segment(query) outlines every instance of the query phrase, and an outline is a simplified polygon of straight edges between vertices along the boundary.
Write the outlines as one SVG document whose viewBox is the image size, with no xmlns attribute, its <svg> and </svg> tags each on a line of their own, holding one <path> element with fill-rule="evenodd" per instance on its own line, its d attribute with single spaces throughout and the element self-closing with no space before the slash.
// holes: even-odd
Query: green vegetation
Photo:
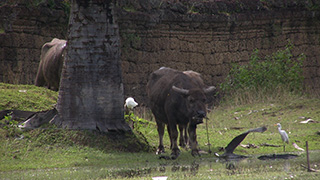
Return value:
<svg viewBox="0 0 320 180">
<path fill-rule="evenodd" d="M 139 35 L 132 33 L 122 33 L 122 46 L 126 47 L 125 48 L 125 49 L 132 48 L 136 48 L 140 46 L 141 42 L 141 37 Z"/>
<path fill-rule="evenodd" d="M 302 64 L 305 58 L 304 54 L 300 54 L 297 58 L 293 58 L 292 51 L 293 46 L 289 43 L 284 50 L 280 50 L 270 56 L 267 56 L 263 58 L 259 57 L 259 50 L 255 50 L 251 56 L 249 63 L 244 65 L 233 64 L 229 74 L 227 77 L 225 82 L 221 84 L 221 88 L 227 98 L 227 100 L 232 101 L 238 104 L 245 104 L 250 103 L 254 100 L 260 101 L 264 98 L 277 99 L 283 95 L 297 95 L 301 94 L 303 87 Z"/>
<path fill-rule="evenodd" d="M 51 109 L 56 103 L 58 95 L 57 92 L 51 91 L 45 88 L 41 88 L 33 86 L 34 85 L 16 85 L 0 83 L 0 110 L 9 109 L 15 109 L 29 111 L 41 111 Z"/>
<path fill-rule="evenodd" d="M 212 154 L 204 154 L 200 157 L 192 157 L 190 151 L 183 149 L 179 158 L 174 161 L 159 160 L 154 152 L 158 144 L 158 137 L 155 122 L 141 117 L 151 117 L 150 112 L 146 110 L 136 109 L 132 115 L 135 126 L 134 135 L 125 135 L 115 136 L 87 131 L 79 131 L 60 129 L 52 125 L 45 125 L 38 129 L 27 131 L 21 131 L 16 128 L 17 122 L 10 122 L 10 115 L 1 120 L 0 137 L 0 177 L 6 179 L 47 179 L 52 178 L 67 179 L 150 179 L 154 176 L 167 176 L 171 179 L 206 179 L 210 178 L 227 179 L 269 179 L 274 178 L 281 179 L 293 177 L 297 179 L 316 179 L 320 173 L 308 173 L 299 166 L 306 163 L 306 154 L 302 153 L 296 160 L 262 161 L 256 159 L 258 155 L 265 154 L 282 153 L 282 147 L 274 147 L 262 146 L 265 144 L 282 145 L 281 139 L 274 124 L 280 122 L 289 135 L 290 143 L 294 142 L 305 149 L 305 141 L 309 141 L 311 167 L 317 169 L 320 165 L 320 137 L 319 133 L 320 123 L 302 124 L 298 122 L 310 118 L 319 121 L 320 117 L 320 100 L 315 98 L 289 96 L 280 100 L 275 100 L 237 106 L 222 104 L 217 107 L 209 114 L 208 127 L 211 146 L 211 151 L 223 154 L 219 150 L 224 147 L 236 136 L 249 129 L 265 125 L 269 129 L 265 132 L 249 134 L 242 144 L 254 144 L 260 148 L 248 148 L 238 147 L 234 153 L 253 156 L 247 160 L 235 163 L 235 169 L 226 169 L 226 163 L 216 163 L 216 157 Z M 29 85 L 12 85 L 0 83 L 1 94 L 1 109 L 43 110 L 50 109 L 57 98 L 57 92 Z M 198 126 L 197 130 L 199 147 L 204 151 L 208 151 L 206 126 L 205 123 Z M 164 139 L 167 156 L 170 152 L 169 145 L 169 138 L 166 131 Z M 297 150 L 291 145 L 286 145 L 287 152 L 298 154 Z M 284 164 L 291 162 L 288 170 L 283 171 Z M 264 173 L 263 178 L 260 173 Z"/>
<path fill-rule="evenodd" d="M 192 4 L 191 7 L 188 7 L 188 12 L 187 10 L 188 14 L 199 14 L 199 11 L 195 10 L 194 4 Z"/>
<path fill-rule="evenodd" d="M 128 12 L 137 12 L 137 10 L 132 6 L 126 6 L 122 8 L 124 9 L 124 10 Z"/>
<path fill-rule="evenodd" d="M 155 126 L 155 122 L 150 122 L 152 121 L 147 120 L 136 115 L 135 115 L 133 111 L 129 111 L 127 115 L 126 113 L 124 117 L 125 120 L 131 127 L 137 131 L 139 131 L 146 128 L 144 127 L 146 126 L 150 126 L 154 127 Z"/>
<path fill-rule="evenodd" d="M 71 4 L 70 0 L 58 0 L 60 1 L 54 0 L 29 0 L 21 2 L 21 0 L 1 0 L 0 5 L 1 6 L 10 5 L 8 6 L 17 5 L 18 2 L 21 6 L 25 5 L 29 8 L 37 8 L 42 6 L 46 6 L 50 8 L 51 9 L 58 9 L 62 8 L 68 17 L 70 13 L 70 6 L 71 8 L 70 2 Z M 1 35 L 1 31 L 0 29 L 0 33 Z"/>
<path fill-rule="evenodd" d="M 249 63 L 246 65 L 242 65 L 234 64 L 231 69 L 225 83 L 222 84 L 222 89 L 230 93 L 243 89 L 247 90 L 268 89 L 272 89 L 276 88 L 280 86 L 286 86 L 291 91 L 301 91 L 302 89 L 303 78 L 302 73 L 302 64 L 305 57 L 303 54 L 299 55 L 296 61 L 292 59 L 293 56 L 291 52 L 293 45 L 288 45 L 284 50 L 280 50 L 275 53 L 271 56 L 266 56 L 263 61 L 259 56 L 259 51 L 260 50 L 256 49 L 251 56 Z"/>
<path fill-rule="evenodd" d="M 45 4 L 51 8 L 52 9 L 56 8 L 57 6 L 61 6 L 61 5 L 66 7 L 70 9 L 70 0 L 62 0 L 58 1 L 52 0 L 33 0 L 29 1 L 29 4 L 26 4 L 31 7 L 35 7 L 39 6 L 43 4 Z"/>
<path fill-rule="evenodd" d="M 241 66 L 234 65 L 225 83 L 220 86 L 226 96 L 223 102 L 209 113 L 207 122 L 198 126 L 197 135 L 199 148 L 205 152 L 211 151 L 219 154 L 223 153 L 223 148 L 236 136 L 249 129 L 265 126 L 269 129 L 263 133 L 250 133 L 241 144 L 246 145 L 251 145 L 251 149 L 239 146 L 235 150 L 235 154 L 250 155 L 248 159 L 238 162 L 224 162 L 216 158 L 213 153 L 205 153 L 200 157 L 192 157 L 189 149 L 181 149 L 181 154 L 177 160 L 164 160 L 154 153 L 158 143 L 158 136 L 156 125 L 149 110 L 141 107 L 129 112 L 124 118 L 133 128 L 133 133 L 103 133 L 88 131 L 79 131 L 62 129 L 50 124 L 44 125 L 37 129 L 27 131 L 23 131 L 18 128 L 19 121 L 13 120 L 10 114 L 6 115 L 0 122 L 0 177 L 4 179 L 133 179 L 150 179 L 155 176 L 167 176 L 171 179 L 311 179 L 318 179 L 320 172 L 314 173 L 309 173 L 299 165 L 306 164 L 306 153 L 296 149 L 291 143 L 295 143 L 302 148 L 306 149 L 305 141 L 308 141 L 310 153 L 310 163 L 312 168 L 319 169 L 320 165 L 320 123 L 308 123 L 304 124 L 299 122 L 310 119 L 320 122 L 320 99 L 302 93 L 302 86 L 301 65 L 305 56 L 301 55 L 295 59 L 291 52 L 292 46 L 288 44 L 286 48 L 262 59 L 258 55 L 258 50 L 254 51 L 249 63 Z M 58 93 L 44 88 L 36 87 L 32 85 L 13 85 L 0 83 L 0 110 L 7 109 L 15 109 L 33 111 L 50 110 L 57 101 Z M 282 124 L 283 129 L 288 133 L 290 142 L 286 147 L 287 153 L 298 154 L 298 158 L 290 160 L 261 161 L 256 158 L 261 155 L 283 153 L 282 141 L 275 125 L 278 122 Z M 166 155 L 170 155 L 170 144 L 168 133 L 165 131 L 164 142 Z M 137 36 L 128 34 L 129 44 L 140 40 Z M 272 147 L 266 145 L 275 145 L 280 147 Z"/>
<path fill-rule="evenodd" d="M 13 120 L 11 115 L 6 115 L 8 116 L 3 116 L 5 117 L 1 120 L 0 121 L 0 128 L 3 128 L 4 131 L 2 131 L 3 135 L 5 135 L 5 137 L 16 137 L 16 135 L 21 133 L 21 131 L 18 127 L 18 121 L 14 120 Z"/>
</svg>

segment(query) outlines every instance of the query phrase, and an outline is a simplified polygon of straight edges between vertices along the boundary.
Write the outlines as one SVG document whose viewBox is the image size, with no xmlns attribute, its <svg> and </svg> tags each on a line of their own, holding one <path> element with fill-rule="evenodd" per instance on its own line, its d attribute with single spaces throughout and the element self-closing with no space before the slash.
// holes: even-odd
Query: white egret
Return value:
<svg viewBox="0 0 320 180">
<path fill-rule="evenodd" d="M 138 104 L 139 103 L 135 102 L 134 98 L 130 97 L 128 97 L 125 101 L 124 107 L 125 109 L 125 114 L 127 115 L 128 119 L 127 121 L 129 125 L 131 128 L 132 130 L 134 127 L 134 122 L 132 118 L 132 116 L 134 116 L 133 112 L 133 108 L 137 106 Z"/>
<path fill-rule="evenodd" d="M 128 97 L 125 102 L 125 105 L 123 106 L 130 108 L 128 109 L 132 109 L 138 105 L 137 101 L 136 103 L 135 101 L 132 97 Z"/>
<path fill-rule="evenodd" d="M 283 143 L 284 141 L 284 147 L 283 145 L 284 148 L 284 152 L 285 150 L 285 143 L 289 144 L 289 139 L 288 135 L 285 131 L 281 129 L 282 127 L 280 123 L 278 123 L 274 125 L 278 126 L 278 130 L 281 136 Z"/>
</svg>

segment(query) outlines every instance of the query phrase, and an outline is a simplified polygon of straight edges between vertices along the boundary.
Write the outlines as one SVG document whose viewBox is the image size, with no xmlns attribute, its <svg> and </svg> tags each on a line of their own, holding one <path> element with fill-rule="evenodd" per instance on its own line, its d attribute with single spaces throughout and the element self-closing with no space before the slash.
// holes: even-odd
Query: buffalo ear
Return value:
<svg viewBox="0 0 320 180">
<path fill-rule="evenodd" d="M 183 95 L 188 95 L 189 92 L 190 91 L 182 88 L 175 87 L 177 86 L 172 86 L 172 89 L 177 92 Z"/>
<path fill-rule="evenodd" d="M 214 86 L 208 86 L 210 87 L 206 88 L 203 89 L 205 93 L 209 93 L 215 90 L 217 88 Z"/>
</svg>

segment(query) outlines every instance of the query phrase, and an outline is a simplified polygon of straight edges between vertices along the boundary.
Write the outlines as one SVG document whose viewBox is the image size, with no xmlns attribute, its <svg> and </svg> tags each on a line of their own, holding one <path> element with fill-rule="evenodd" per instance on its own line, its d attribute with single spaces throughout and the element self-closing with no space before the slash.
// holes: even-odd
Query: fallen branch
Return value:
<svg viewBox="0 0 320 180">
<path fill-rule="evenodd" d="M 305 151 L 303 148 L 299 147 L 296 143 L 292 143 L 293 146 L 297 149 L 301 151 Z"/>
<path fill-rule="evenodd" d="M 308 172 L 318 172 L 320 171 L 312 168 L 309 168 L 306 166 L 302 164 L 301 163 L 301 167 L 302 167 L 308 170 Z"/>
<path fill-rule="evenodd" d="M 33 129 L 37 128 L 46 123 L 49 123 L 50 120 L 57 115 L 58 112 L 57 111 L 54 107 L 53 109 L 47 111 L 37 112 L 34 114 L 29 118 L 25 121 L 19 125 L 19 128 L 24 129 L 24 130 Z"/>
<path fill-rule="evenodd" d="M 244 144 L 240 144 L 241 147 L 248 148 L 248 149 L 251 148 L 258 148 L 260 147 L 254 144 L 249 143 L 245 145 Z"/>
<path fill-rule="evenodd" d="M 233 130 L 241 130 L 245 128 L 243 127 L 231 127 L 228 129 Z"/>
<path fill-rule="evenodd" d="M 320 122 L 312 119 L 308 119 L 304 121 L 299 122 L 303 124 L 312 123 L 318 123 Z"/>
<path fill-rule="evenodd" d="M 261 146 L 274 147 L 282 147 L 279 145 L 275 145 L 266 143 L 263 143 L 259 145 Z"/>
<path fill-rule="evenodd" d="M 11 120 L 14 120 L 19 121 L 24 120 L 32 116 L 36 113 L 38 112 L 29 111 L 15 110 L 3 110 L 1 111 L 0 112 L 0 120 L 4 118 L 6 116 L 11 116 Z"/>
</svg>

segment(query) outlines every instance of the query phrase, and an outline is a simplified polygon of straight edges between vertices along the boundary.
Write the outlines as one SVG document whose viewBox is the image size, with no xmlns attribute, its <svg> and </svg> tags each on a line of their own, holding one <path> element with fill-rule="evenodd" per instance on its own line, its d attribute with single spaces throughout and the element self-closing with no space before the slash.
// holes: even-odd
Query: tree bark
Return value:
<svg viewBox="0 0 320 180">
<path fill-rule="evenodd" d="M 116 131 L 127 131 L 131 128 L 125 123 L 123 105 L 124 100 L 120 56 L 120 39 L 118 26 L 116 23 L 111 0 L 72 0 L 69 24 L 69 29 L 66 58 L 63 69 L 57 106 L 59 117 L 54 121 L 63 127 L 71 129 L 83 129 L 98 130 L 103 132 Z"/>
</svg>

